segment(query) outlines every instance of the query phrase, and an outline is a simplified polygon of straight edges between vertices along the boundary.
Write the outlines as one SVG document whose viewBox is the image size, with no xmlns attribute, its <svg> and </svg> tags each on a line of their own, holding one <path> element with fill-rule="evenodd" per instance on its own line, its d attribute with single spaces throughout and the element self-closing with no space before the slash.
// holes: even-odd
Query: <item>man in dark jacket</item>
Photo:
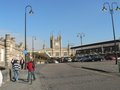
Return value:
<svg viewBox="0 0 120 90">
<path fill-rule="evenodd" d="M 20 60 L 21 69 L 23 69 L 24 63 L 25 63 L 23 58 L 23 56 Z"/>
</svg>

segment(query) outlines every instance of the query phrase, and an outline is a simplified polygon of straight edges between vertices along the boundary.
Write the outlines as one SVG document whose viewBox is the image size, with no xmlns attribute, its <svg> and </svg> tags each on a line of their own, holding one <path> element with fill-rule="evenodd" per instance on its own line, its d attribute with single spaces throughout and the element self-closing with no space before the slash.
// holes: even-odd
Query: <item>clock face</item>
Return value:
<svg viewBox="0 0 120 90">
<path fill-rule="evenodd" d="M 59 45 L 57 41 L 55 44 L 55 46 L 58 46 Z"/>
</svg>

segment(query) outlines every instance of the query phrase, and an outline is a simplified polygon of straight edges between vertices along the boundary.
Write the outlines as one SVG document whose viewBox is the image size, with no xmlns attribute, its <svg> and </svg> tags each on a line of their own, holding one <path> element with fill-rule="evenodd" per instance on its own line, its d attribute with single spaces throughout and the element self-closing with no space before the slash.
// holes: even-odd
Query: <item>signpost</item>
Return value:
<svg viewBox="0 0 120 90">
<path fill-rule="evenodd" d="M 29 54 L 28 53 L 27 49 L 26 51 L 25 49 L 23 53 L 25 54 L 23 55 L 25 55 Z"/>
</svg>

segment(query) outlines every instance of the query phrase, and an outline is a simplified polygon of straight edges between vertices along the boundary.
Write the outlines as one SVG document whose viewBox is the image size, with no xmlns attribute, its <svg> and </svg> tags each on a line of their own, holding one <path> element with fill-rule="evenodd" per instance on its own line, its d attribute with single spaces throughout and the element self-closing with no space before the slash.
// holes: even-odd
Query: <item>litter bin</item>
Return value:
<svg viewBox="0 0 120 90">
<path fill-rule="evenodd" d="M 118 61 L 118 69 L 120 73 L 120 58 Z"/>
</svg>

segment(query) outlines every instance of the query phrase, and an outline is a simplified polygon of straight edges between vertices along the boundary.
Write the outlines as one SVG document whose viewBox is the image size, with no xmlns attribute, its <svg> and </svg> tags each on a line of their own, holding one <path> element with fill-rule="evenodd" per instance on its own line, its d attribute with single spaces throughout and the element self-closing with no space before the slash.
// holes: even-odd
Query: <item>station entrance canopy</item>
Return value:
<svg viewBox="0 0 120 90">
<path fill-rule="evenodd" d="M 50 59 L 50 56 L 48 52 L 44 51 L 40 51 L 39 54 L 42 58 Z"/>
</svg>

